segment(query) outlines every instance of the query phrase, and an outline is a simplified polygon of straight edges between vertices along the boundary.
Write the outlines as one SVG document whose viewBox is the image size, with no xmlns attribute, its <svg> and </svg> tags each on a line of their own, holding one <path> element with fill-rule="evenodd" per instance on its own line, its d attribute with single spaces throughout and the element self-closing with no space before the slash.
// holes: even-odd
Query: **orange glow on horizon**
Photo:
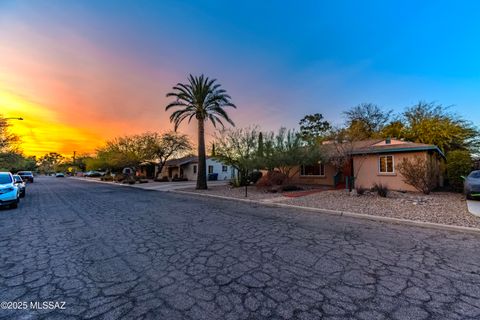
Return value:
<svg viewBox="0 0 480 320">
<path fill-rule="evenodd" d="M 11 125 L 10 130 L 21 137 L 21 147 L 25 154 L 39 156 L 49 152 L 57 152 L 69 157 L 76 150 L 77 154 L 86 153 L 93 153 L 96 147 L 100 146 L 103 142 L 102 137 L 88 130 L 80 128 L 75 128 L 61 122 L 58 115 L 53 111 L 45 107 L 0 89 L 0 112 L 3 117 L 22 117 L 24 121 L 14 120 L 9 120 Z"/>
</svg>

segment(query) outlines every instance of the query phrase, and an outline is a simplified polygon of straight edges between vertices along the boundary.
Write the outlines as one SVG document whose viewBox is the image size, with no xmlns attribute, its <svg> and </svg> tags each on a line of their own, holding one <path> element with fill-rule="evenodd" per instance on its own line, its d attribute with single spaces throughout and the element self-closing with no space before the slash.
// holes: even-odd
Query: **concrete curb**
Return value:
<svg viewBox="0 0 480 320">
<path fill-rule="evenodd" d="M 451 231 L 462 232 L 466 232 L 480 234 L 480 229 L 476 228 L 441 224 L 404 219 L 378 216 L 344 211 L 298 206 L 275 202 L 268 202 L 256 200 L 236 198 L 223 196 L 199 193 L 195 192 L 176 190 L 157 190 L 153 189 L 148 191 L 152 191 L 167 192 L 198 196 L 203 196 L 226 200 L 232 200 L 246 203 L 255 204 L 272 207 L 280 207 L 327 214 L 367 220 L 384 222 L 388 223 L 397 224 L 409 225 L 418 227 L 429 228 Z M 147 190 L 126 184 L 122 184 L 96 180 L 88 180 L 87 178 L 75 177 L 69 177 L 81 181 L 93 182 L 128 187 L 144 190 Z"/>
<path fill-rule="evenodd" d="M 475 228 L 427 222 L 396 218 L 386 217 L 344 211 L 298 206 L 275 202 L 267 202 L 255 200 L 237 198 L 215 195 L 185 191 L 173 190 L 168 192 L 182 194 L 200 196 L 206 196 L 208 197 L 226 200 L 232 200 L 272 207 L 280 207 L 314 212 L 340 216 L 350 217 L 360 219 L 384 222 L 388 223 L 408 225 L 425 228 L 431 228 L 450 231 L 475 233 L 480 235 L 480 228 Z"/>
</svg>

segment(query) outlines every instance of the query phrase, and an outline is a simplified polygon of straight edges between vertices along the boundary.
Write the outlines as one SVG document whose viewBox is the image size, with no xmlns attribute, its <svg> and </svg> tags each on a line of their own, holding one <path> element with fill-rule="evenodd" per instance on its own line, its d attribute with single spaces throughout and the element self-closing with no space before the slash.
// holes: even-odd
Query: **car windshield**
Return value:
<svg viewBox="0 0 480 320">
<path fill-rule="evenodd" d="M 23 182 L 22 178 L 20 176 L 16 175 L 14 177 L 15 182 Z"/>
<path fill-rule="evenodd" d="M 5 184 L 12 183 L 12 178 L 10 174 L 4 173 L 0 173 L 0 184 Z"/>
<path fill-rule="evenodd" d="M 19 175 L 31 176 L 33 174 L 30 172 L 18 172 Z"/>
<path fill-rule="evenodd" d="M 479 179 L 480 177 L 480 171 L 475 171 L 471 173 L 470 174 L 468 177 L 469 178 Z"/>
</svg>

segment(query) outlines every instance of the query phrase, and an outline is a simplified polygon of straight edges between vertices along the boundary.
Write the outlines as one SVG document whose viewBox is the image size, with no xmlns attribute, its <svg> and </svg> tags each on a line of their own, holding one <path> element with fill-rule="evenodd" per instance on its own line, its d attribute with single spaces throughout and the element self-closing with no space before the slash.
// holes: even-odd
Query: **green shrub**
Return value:
<svg viewBox="0 0 480 320">
<path fill-rule="evenodd" d="M 450 151 L 447 155 L 447 175 L 449 183 L 453 191 L 461 192 L 463 189 L 463 181 L 462 176 L 468 175 L 472 169 L 472 160 L 469 152 L 462 150 L 456 150 Z"/>
</svg>

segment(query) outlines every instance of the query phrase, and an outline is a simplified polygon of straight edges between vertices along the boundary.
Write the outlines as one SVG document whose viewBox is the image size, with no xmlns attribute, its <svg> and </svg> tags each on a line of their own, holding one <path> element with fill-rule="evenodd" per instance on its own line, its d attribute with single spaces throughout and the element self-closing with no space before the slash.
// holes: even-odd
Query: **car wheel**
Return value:
<svg viewBox="0 0 480 320">
<path fill-rule="evenodd" d="M 467 193 L 466 195 L 466 199 L 469 200 L 473 200 L 473 196 L 472 198 L 471 194 Z"/>
<path fill-rule="evenodd" d="M 20 195 L 20 198 L 24 198 L 26 195 L 25 191 L 24 193 L 23 191 Z"/>
<path fill-rule="evenodd" d="M 20 201 L 16 200 L 18 201 L 10 205 L 10 208 L 14 209 L 18 208 L 18 202 Z"/>
</svg>

